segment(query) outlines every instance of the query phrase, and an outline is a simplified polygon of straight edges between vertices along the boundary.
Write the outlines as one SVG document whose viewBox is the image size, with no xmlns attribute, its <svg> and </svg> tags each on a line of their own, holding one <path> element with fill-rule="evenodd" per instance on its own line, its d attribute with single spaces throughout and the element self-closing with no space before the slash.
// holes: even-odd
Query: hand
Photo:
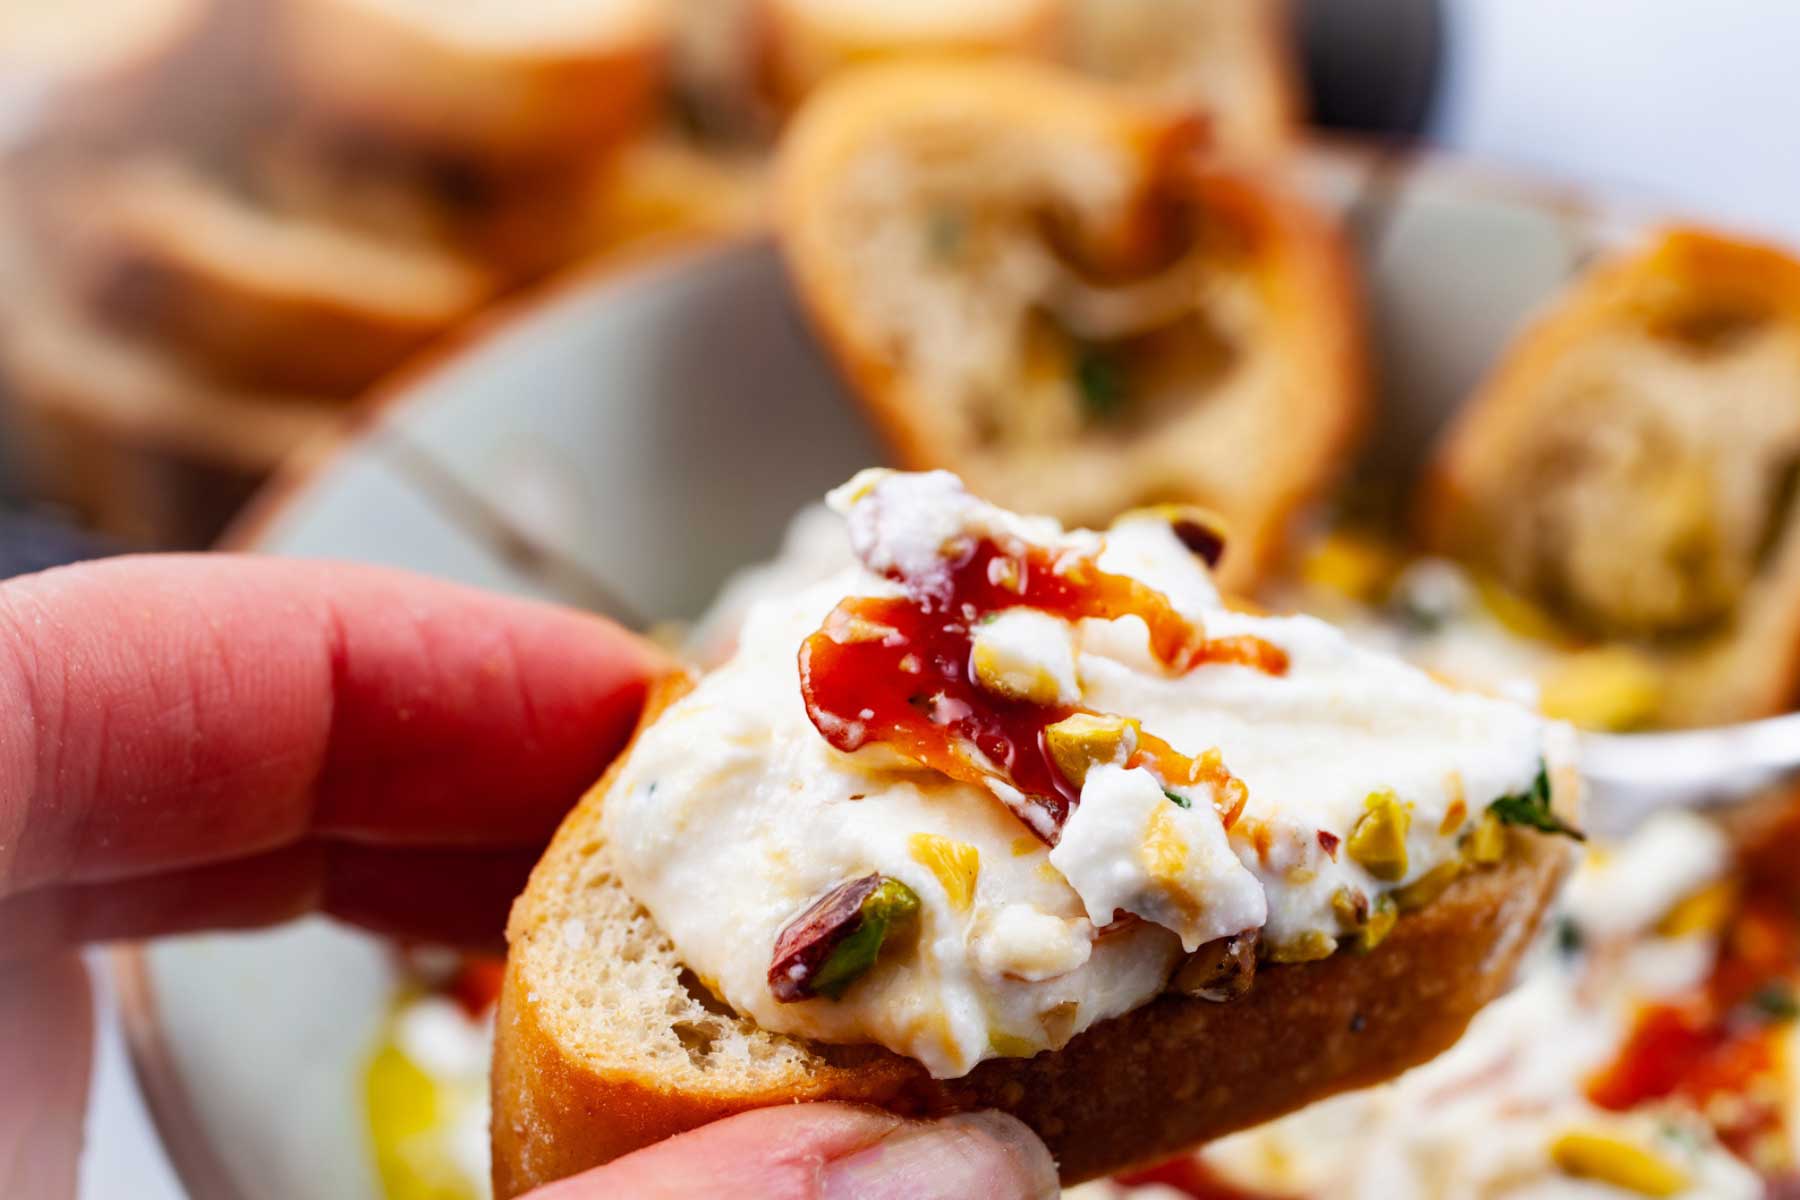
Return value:
<svg viewBox="0 0 1800 1200">
<path fill-rule="evenodd" d="M 506 908 L 562 813 L 625 743 L 660 657 L 653 650 L 599 619 L 373 568 L 265 559 L 172 556 L 113 560 L 0 583 L 0 1192 L 38 1197 L 73 1196 L 89 1060 L 90 1008 L 86 976 L 72 949 L 89 941 L 268 923 L 319 910 L 380 930 L 472 944 L 497 939 Z M 1016 1122 L 990 1114 L 924 1126 L 845 1106 L 815 1105 L 746 1114 L 662 1144 L 539 1193 L 547 1197 L 691 1195 L 720 1190 L 747 1197 L 1053 1195 L 1055 1174 L 1043 1146 Z"/>
</svg>

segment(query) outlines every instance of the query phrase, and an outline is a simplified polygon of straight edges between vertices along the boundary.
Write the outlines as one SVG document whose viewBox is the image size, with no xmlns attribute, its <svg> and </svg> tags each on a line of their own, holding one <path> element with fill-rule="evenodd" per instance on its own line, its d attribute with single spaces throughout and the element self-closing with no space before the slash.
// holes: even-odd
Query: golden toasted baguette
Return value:
<svg viewBox="0 0 1800 1200">
<path fill-rule="evenodd" d="M 327 398 L 227 390 L 198 377 L 153 348 L 123 339 L 84 320 L 44 290 L 9 297 L 0 313 L 0 377 L 7 396 L 5 437 L 9 456 L 34 494 L 70 507 L 94 527 L 144 546 L 204 548 L 264 477 L 296 450 L 329 436 L 343 418 L 344 406 Z"/>
<path fill-rule="evenodd" d="M 951 468 L 987 498 L 1021 511 L 1047 512 L 1073 524 L 1103 525 L 1123 510 L 1164 501 L 1196 501 L 1223 514 L 1233 535 L 1219 574 L 1226 589 L 1245 589 L 1275 556 L 1293 511 L 1335 476 L 1364 414 L 1364 363 L 1355 282 L 1334 224 L 1272 176 L 1211 166 L 1189 153 L 1189 124 L 1047 67 L 991 62 L 887 65 L 858 70 L 821 90 L 793 124 L 779 164 L 777 219 L 791 274 L 817 328 L 903 466 Z"/>
<path fill-rule="evenodd" d="M 1084 73 L 1115 82 L 1144 99 L 1205 114 L 1218 147 L 1233 153 L 1259 156 L 1284 149 L 1295 141 L 1300 106 L 1298 72 L 1283 0 L 1070 0 L 1067 60 Z"/>
<path fill-rule="evenodd" d="M 410 243 L 283 211 L 238 182 L 153 153 L 79 167 L 46 184 L 35 208 L 60 273 L 98 314 L 116 327 L 154 339 L 202 371 L 230 384 L 271 389 L 345 394 L 357 391 L 479 306 L 495 285 L 484 270 L 440 247 L 416 239 Z"/>
<path fill-rule="evenodd" d="M 1418 512 L 1428 545 L 1464 560 L 1557 618 L 1577 639 L 1635 642 L 1666 674 L 1657 724 L 1708 724 L 1777 712 L 1800 698 L 1800 395 L 1800 260 L 1781 250 L 1695 229 L 1675 229 L 1637 252 L 1595 268 L 1535 321 L 1511 348 L 1446 436 L 1435 458 Z"/>
<path fill-rule="evenodd" d="M 1056 51 L 1063 6 L 1062 0 L 762 0 L 762 79 L 778 103 L 791 106 L 830 75 L 853 63 L 923 54 L 983 54 L 1010 53 L 1049 58 Z"/>
<path fill-rule="evenodd" d="M 484 164 L 555 161 L 593 152 L 641 128 L 658 102 L 669 26 L 664 0 L 288 0 L 276 0 L 276 43 L 288 82 L 304 110 L 350 137 L 372 139 Z"/>
<path fill-rule="evenodd" d="M 762 159 L 745 155 L 708 154 L 683 139 L 666 135 L 639 139 L 622 148 L 598 168 L 591 182 L 590 206 L 586 215 L 585 248 L 598 253 L 621 251 L 653 240 L 662 242 L 724 234 L 758 225 L 767 213 L 767 172 Z"/>
<path fill-rule="evenodd" d="M 1368 955 L 1260 968 L 1247 995 L 1224 1004 L 1171 994 L 1079 1034 L 1066 1047 L 1027 1059 L 993 1059 L 961 1079 L 933 1080 L 919 1064 L 877 1047 L 830 1046 L 766 1033 L 715 1001 L 682 965 L 669 941 L 619 883 L 609 864 L 600 819 L 617 764 L 568 816 L 511 913 L 506 977 L 498 1015 L 493 1073 L 493 1167 L 496 1195 L 508 1198 L 714 1119 L 752 1108 L 816 1099 L 867 1103 L 912 1116 L 997 1107 L 1022 1119 L 1047 1141 L 1069 1183 L 1159 1158 L 1335 1092 L 1384 1079 L 1448 1047 L 1476 1010 L 1504 988 L 1569 860 L 1565 847 L 1537 834 L 1515 833 L 1503 864 L 1463 877 L 1426 908 L 1402 917 L 1388 939 Z M 688 689 L 687 680 L 673 677 L 656 687 L 639 730 Z M 579 951 L 564 934 L 573 921 L 587 932 Z"/>
</svg>

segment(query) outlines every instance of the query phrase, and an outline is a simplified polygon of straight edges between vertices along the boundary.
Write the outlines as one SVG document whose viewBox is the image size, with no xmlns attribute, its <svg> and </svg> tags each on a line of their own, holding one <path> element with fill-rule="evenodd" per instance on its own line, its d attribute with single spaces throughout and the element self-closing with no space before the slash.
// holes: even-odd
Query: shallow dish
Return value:
<svg viewBox="0 0 1800 1200">
<path fill-rule="evenodd" d="M 595 608 L 634 624 L 696 616 L 728 572 L 772 553 L 789 514 L 880 454 L 801 320 L 772 244 L 754 238 L 690 251 L 601 274 L 578 274 L 507 310 L 384 389 L 356 434 L 300 456 L 262 498 L 232 540 L 241 549 L 388 563 L 495 589 Z M 185 1184 L 198 1200 L 378 1200 L 360 1093 L 360 1073 L 398 980 L 388 952 L 375 940 L 318 919 L 269 932 L 189 938 L 119 951 L 115 958 L 133 1055 L 154 1116 Z M 1642 226 L 1639 217 L 1593 207 L 1565 193 L 1414 155 L 1333 145 L 1307 152 L 1303 175 L 1319 199 L 1344 214 L 1366 281 L 1382 409 L 1358 469 L 1376 482 L 1406 479 L 1429 438 L 1492 360 L 1521 319 L 1594 256 Z"/>
</svg>

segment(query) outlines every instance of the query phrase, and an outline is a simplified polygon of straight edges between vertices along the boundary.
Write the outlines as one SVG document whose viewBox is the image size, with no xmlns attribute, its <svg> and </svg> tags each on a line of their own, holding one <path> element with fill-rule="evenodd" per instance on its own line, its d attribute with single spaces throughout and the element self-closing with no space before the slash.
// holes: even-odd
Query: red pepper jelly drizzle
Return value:
<svg viewBox="0 0 1800 1200">
<path fill-rule="evenodd" d="M 802 692 L 811 721 L 832 746 L 847 753 L 876 742 L 951 778 L 989 787 L 1037 837 L 1053 846 L 1079 797 L 1079 788 L 1064 777 L 1048 751 L 1045 729 L 1084 710 L 1075 706 L 1045 705 L 995 694 L 980 686 L 971 667 L 974 627 L 984 615 L 1021 606 L 1069 619 L 1139 616 L 1149 629 L 1151 653 L 1172 672 L 1183 673 L 1207 661 L 1238 663 L 1279 676 L 1288 669 L 1285 652 L 1261 639 L 1241 636 L 1209 642 L 1200 627 L 1177 612 L 1163 594 L 1131 578 L 1101 571 L 1091 557 L 1050 551 L 1023 543 L 1004 548 L 990 539 L 969 539 L 958 555 L 944 561 L 944 575 L 923 582 L 889 572 L 909 593 L 899 597 L 852 597 L 842 602 L 798 652 Z M 1244 804 L 1244 786 L 1224 769 L 1215 750 L 1192 760 L 1141 730 L 1131 765 L 1147 765 L 1169 786 L 1208 783 L 1228 827 Z"/>
<path fill-rule="evenodd" d="M 1774 1137 L 1785 1147 L 1784 1116 L 1779 1100 L 1786 1023 L 1793 1018 L 1791 984 L 1800 961 L 1800 919 L 1784 886 L 1752 877 L 1748 891 L 1720 934 L 1720 953 L 1709 978 L 1689 995 L 1643 1007 L 1615 1059 L 1587 1083 L 1589 1099 L 1602 1108 L 1622 1112 L 1671 1097 L 1681 1097 L 1710 1121 L 1723 1145 L 1753 1164 L 1764 1161 L 1760 1144 Z M 1766 1011 L 1770 999 L 1779 1001 L 1780 1012 Z"/>
</svg>

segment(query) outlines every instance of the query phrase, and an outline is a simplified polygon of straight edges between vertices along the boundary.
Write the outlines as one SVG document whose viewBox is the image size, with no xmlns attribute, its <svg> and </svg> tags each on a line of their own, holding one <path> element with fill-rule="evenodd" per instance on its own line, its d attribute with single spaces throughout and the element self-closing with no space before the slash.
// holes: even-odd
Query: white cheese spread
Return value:
<svg viewBox="0 0 1800 1200">
<path fill-rule="evenodd" d="M 1144 515 L 1100 535 L 1006 513 L 972 498 L 952 475 L 936 474 L 866 473 L 833 495 L 860 563 L 804 590 L 769 597 L 750 610 L 735 654 L 640 736 L 606 802 L 606 836 L 622 880 L 673 941 L 682 959 L 729 1004 L 764 1028 L 832 1042 L 874 1042 L 920 1061 L 937 1077 L 960 1075 L 988 1056 L 1033 1054 L 1159 994 L 1185 951 L 1215 938 L 1259 930 L 1266 947 L 1329 947 L 1345 934 L 1345 896 L 1371 906 L 1458 857 L 1490 802 L 1530 791 L 1544 762 L 1565 776 L 1562 731 L 1504 700 L 1451 691 L 1411 667 L 1358 648 L 1313 618 L 1250 616 L 1224 608 L 1205 568 L 1159 517 Z M 1096 763 L 1061 831 L 1024 821 L 988 787 L 947 777 L 874 740 L 848 754 L 832 747 L 808 715 L 796 661 L 800 647 L 845 597 L 892 597 L 949 573 L 946 548 L 970 538 L 1008 538 L 1153 587 L 1209 638 L 1258 637 L 1287 656 L 1283 673 L 1222 661 L 1174 672 L 1152 656 L 1146 622 L 1136 616 L 1071 621 L 1029 608 L 1008 608 L 972 636 L 1001 692 L 1127 718 L 1187 757 L 1214 752 L 1248 791 L 1241 815 L 1229 826 L 1204 789 L 1166 789 L 1145 765 Z M 902 883 L 919 897 L 918 926 L 837 997 L 778 1001 L 767 980 L 774 944 L 793 918 L 841 883 L 874 873 Z M 1371 870 L 1349 851 L 1374 796 L 1387 796 L 1399 851 Z"/>
</svg>

